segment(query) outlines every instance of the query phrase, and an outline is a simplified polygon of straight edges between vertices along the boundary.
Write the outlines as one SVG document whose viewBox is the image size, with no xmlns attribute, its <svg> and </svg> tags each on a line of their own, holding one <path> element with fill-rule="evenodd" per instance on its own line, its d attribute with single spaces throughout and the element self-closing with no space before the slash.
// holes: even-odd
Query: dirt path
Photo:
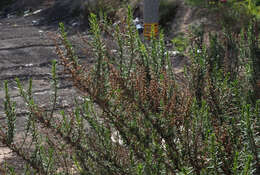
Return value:
<svg viewBox="0 0 260 175">
<path fill-rule="evenodd" d="M 21 81 L 26 88 L 28 85 L 28 81 L 31 77 L 33 81 L 33 92 L 36 103 L 43 105 L 48 109 L 50 106 L 50 99 L 52 92 L 50 85 L 51 73 L 51 63 L 53 59 L 57 59 L 55 52 L 55 46 L 53 42 L 50 38 L 50 33 L 54 34 L 57 33 L 55 28 L 48 26 L 41 26 L 41 27 L 32 25 L 32 21 L 38 19 L 38 17 L 33 15 L 28 17 L 17 17 L 0 19 L 0 96 L 0 123 L 4 125 L 6 121 L 4 111 L 4 100 L 5 96 L 4 87 L 4 80 L 7 80 L 9 84 L 9 92 L 12 100 L 16 101 L 17 111 L 17 117 L 16 128 L 17 137 L 16 141 L 20 141 L 18 138 L 22 137 L 26 120 L 26 114 L 29 112 L 25 110 L 25 105 L 19 94 L 17 86 L 14 80 L 17 76 Z M 59 95 L 58 101 L 61 108 L 65 108 L 71 106 L 72 102 L 72 96 L 76 96 L 77 93 L 68 80 L 67 76 L 63 74 L 62 68 L 58 65 Z M 15 167 L 18 174 L 22 172 L 24 161 L 1 143 L 0 144 L 0 174 L 5 161 L 9 164 Z M 72 39 L 78 40 L 77 36 L 71 36 Z"/>
<path fill-rule="evenodd" d="M 191 22 L 191 20 L 193 9 L 187 6 L 183 0 L 178 0 L 178 7 L 176 15 L 174 19 L 173 18 L 172 27 L 172 31 L 178 31 L 174 33 L 176 34 L 181 33 L 186 33 L 188 31 L 188 27 Z"/>
</svg>

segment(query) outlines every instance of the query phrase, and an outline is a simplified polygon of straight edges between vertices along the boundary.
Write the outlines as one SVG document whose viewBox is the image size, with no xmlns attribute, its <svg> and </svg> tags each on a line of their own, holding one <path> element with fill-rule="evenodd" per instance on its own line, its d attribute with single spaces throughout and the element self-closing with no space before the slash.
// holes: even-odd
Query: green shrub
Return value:
<svg viewBox="0 0 260 175">
<path fill-rule="evenodd" d="M 182 53 L 184 53 L 187 48 L 188 44 L 188 42 L 187 38 L 186 38 L 182 35 L 181 34 L 177 36 L 172 39 L 171 41 L 173 44 L 176 50 Z"/>
<path fill-rule="evenodd" d="M 91 13 L 98 14 L 102 16 L 103 15 L 105 14 L 110 20 L 114 20 L 117 16 L 117 12 L 122 8 L 125 7 L 125 6 L 128 1 L 129 0 L 120 0 L 122 1 L 114 0 L 98 0 L 96 1 L 90 1 L 87 3 L 85 3 L 85 10 L 83 15 L 88 19 L 85 20 L 88 20 L 90 12 Z M 124 14 L 122 15 L 127 15 L 125 14 Z"/>
<path fill-rule="evenodd" d="M 241 29 L 249 24 L 248 22 L 253 18 L 257 18 L 259 21 L 260 17 L 260 7 L 258 4 L 258 0 L 243 0 L 239 1 L 235 0 L 228 0 L 225 2 L 220 1 L 222 0 L 185 0 L 190 4 L 191 4 L 195 6 L 206 8 L 210 10 L 208 13 L 212 13 L 215 14 L 216 21 L 220 21 L 223 26 L 227 27 L 232 28 L 232 30 L 240 31 Z"/>
<path fill-rule="evenodd" d="M 72 170 L 78 174 L 168 174 L 192 174 L 196 175 L 221 174 L 253 174 L 259 164 L 258 145 L 260 139 L 257 135 L 260 101 L 250 101 L 252 85 L 250 78 L 253 74 L 251 60 L 255 59 L 250 48 L 252 43 L 251 37 L 246 37 L 254 34 L 251 30 L 245 31 L 245 35 L 234 37 L 233 33 L 225 32 L 225 36 L 212 35 L 208 49 L 201 41 L 201 36 L 196 35 L 190 38 L 190 52 L 191 66 L 186 68 L 186 85 L 181 85 L 174 73 L 164 43 L 163 33 L 158 39 L 153 38 L 147 43 L 142 42 L 132 23 L 131 10 L 125 24 L 110 26 L 104 20 L 99 21 L 95 15 L 91 14 L 90 20 L 92 39 L 84 41 L 96 59 L 96 64 L 86 66 L 80 65 L 62 24 L 59 25 L 61 34 L 59 38 L 64 47 L 60 46 L 57 40 L 56 52 L 67 73 L 70 73 L 74 86 L 80 90 L 84 95 L 81 102 L 75 98 L 75 106 L 69 111 L 60 110 L 60 115 L 45 111 L 34 102 L 32 91 L 32 80 L 29 81 L 29 87 L 26 91 L 17 78 L 16 82 L 21 96 L 27 105 L 29 111 L 26 131 L 30 139 L 26 145 L 8 140 L 12 135 L 8 136 L 9 131 L 0 126 L 0 140 L 25 160 L 38 174 L 72 174 Z M 53 61 L 52 78 L 52 86 L 54 91 L 52 99 L 53 104 L 51 111 L 55 109 L 58 86 L 56 72 L 57 63 Z M 5 105 L 12 108 L 5 108 L 13 114 L 13 104 L 8 95 L 8 87 L 6 83 L 6 96 Z M 229 58 L 234 56 L 238 61 L 228 64 Z M 29 149 L 22 149 L 27 145 L 34 145 Z M 8 117 L 9 123 L 13 122 L 14 117 Z M 47 132 L 42 133 L 38 128 L 44 128 Z M 106 37 L 101 36 L 105 28 Z M 29 167 L 25 172 L 30 173 Z M 225 44 L 231 45 L 228 49 Z M 232 48 L 236 53 L 231 52 Z"/>
</svg>

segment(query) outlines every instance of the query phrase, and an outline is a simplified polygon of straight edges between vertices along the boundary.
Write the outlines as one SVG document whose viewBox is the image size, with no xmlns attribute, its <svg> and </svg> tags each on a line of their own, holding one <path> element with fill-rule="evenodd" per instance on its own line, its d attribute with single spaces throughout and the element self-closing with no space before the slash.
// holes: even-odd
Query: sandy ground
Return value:
<svg viewBox="0 0 260 175">
<path fill-rule="evenodd" d="M 18 17 L 16 16 L 9 18 L 4 18 L 0 19 L 0 123 L 5 125 L 4 102 L 5 95 L 4 90 L 4 80 L 8 81 L 11 100 L 16 101 L 17 111 L 17 118 L 16 127 L 17 139 L 22 137 L 27 113 L 24 102 L 19 95 L 18 89 L 14 80 L 17 76 L 21 81 L 24 87 L 28 87 L 28 81 L 31 77 L 33 81 L 33 92 L 36 102 L 46 107 L 46 109 L 50 108 L 50 99 L 52 91 L 50 85 L 52 60 L 58 59 L 55 53 L 55 46 L 53 41 L 50 36 L 57 33 L 57 27 L 49 26 L 34 26 L 31 22 L 40 18 L 36 15 L 32 15 L 26 17 L 22 16 Z M 61 107 L 69 107 L 72 103 L 72 97 L 75 97 L 77 93 L 68 79 L 68 76 L 65 75 L 61 66 L 58 66 L 57 72 L 59 83 L 59 95 L 58 102 Z M 21 172 L 23 164 L 23 160 L 1 143 L 0 144 L 0 167 L 4 166 L 5 161 L 15 167 L 17 172 Z M 73 40 L 80 40 L 76 35 L 69 37 Z"/>
</svg>

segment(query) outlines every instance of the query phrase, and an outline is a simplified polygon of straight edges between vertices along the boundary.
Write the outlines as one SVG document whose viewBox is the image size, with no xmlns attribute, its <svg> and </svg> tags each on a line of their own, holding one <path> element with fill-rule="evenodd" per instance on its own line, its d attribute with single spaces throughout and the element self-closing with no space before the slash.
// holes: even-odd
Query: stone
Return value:
<svg viewBox="0 0 260 175">
<path fill-rule="evenodd" d="M 32 25 L 37 26 L 35 25 L 39 25 L 40 21 L 38 20 L 33 20 L 32 23 Z"/>
<path fill-rule="evenodd" d="M 43 10 L 41 9 L 37 10 L 32 13 L 34 15 L 39 13 Z"/>
</svg>

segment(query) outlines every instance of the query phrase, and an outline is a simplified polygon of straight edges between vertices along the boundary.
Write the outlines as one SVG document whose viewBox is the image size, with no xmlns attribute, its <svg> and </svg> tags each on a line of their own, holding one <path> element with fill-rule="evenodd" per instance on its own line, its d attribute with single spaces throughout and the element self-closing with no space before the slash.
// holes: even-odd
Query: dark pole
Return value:
<svg viewBox="0 0 260 175">
<path fill-rule="evenodd" d="M 144 34 L 145 37 L 151 38 L 153 34 L 156 37 L 158 35 L 158 31 L 159 13 L 159 0 L 144 0 Z"/>
</svg>

